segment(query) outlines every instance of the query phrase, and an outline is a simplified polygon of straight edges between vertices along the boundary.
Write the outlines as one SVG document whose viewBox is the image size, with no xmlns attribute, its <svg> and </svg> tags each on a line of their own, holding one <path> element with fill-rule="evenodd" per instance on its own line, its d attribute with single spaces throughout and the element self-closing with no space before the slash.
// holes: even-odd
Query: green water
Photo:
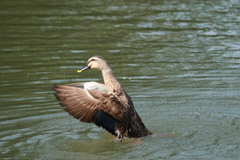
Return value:
<svg viewBox="0 0 240 160">
<path fill-rule="evenodd" d="M 239 0 L 201 1 L 154 1 L 148 0 L 138 1 L 111 1 L 107 0 L 95 1 L 60 0 L 40 1 L 0 1 L 0 71 L 1 75 L 0 84 L 1 89 L 0 98 L 1 102 L 0 115 L 0 159 L 167 159 L 240 159 L 240 28 L 240 4 Z M 141 138 L 137 140 L 131 139 L 120 142 L 115 142 L 113 136 L 102 129 L 90 124 L 81 123 L 64 112 L 53 95 L 52 87 L 53 83 L 62 84 L 89 81 L 102 81 L 101 71 L 90 70 L 80 74 L 75 72 L 93 55 L 101 55 L 106 59 L 114 71 L 115 75 L 132 98 L 136 109 L 149 130 L 155 133 L 174 135 L 170 137 L 153 137 Z"/>
</svg>

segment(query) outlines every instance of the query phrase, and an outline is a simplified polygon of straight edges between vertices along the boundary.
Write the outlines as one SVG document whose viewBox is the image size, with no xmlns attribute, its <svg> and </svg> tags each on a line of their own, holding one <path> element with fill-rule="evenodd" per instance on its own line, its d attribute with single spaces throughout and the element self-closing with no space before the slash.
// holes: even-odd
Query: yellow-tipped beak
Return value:
<svg viewBox="0 0 240 160">
<path fill-rule="evenodd" d="M 91 68 L 91 66 L 90 68 L 87 64 L 86 66 L 79 70 L 77 70 L 77 73 L 80 73 Z"/>
</svg>

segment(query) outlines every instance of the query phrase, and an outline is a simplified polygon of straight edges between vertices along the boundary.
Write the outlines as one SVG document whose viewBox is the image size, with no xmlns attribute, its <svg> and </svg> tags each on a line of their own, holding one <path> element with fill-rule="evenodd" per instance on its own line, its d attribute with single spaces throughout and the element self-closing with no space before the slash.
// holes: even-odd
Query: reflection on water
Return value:
<svg viewBox="0 0 240 160">
<path fill-rule="evenodd" d="M 169 1 L 144 1 L 140 2 L 118 1 L 44 1 L 39 2 L 31 1 L 1 1 L 0 52 L 1 93 L 0 130 L 0 159 L 78 159 L 83 157 L 87 159 L 129 159 L 133 158 L 156 159 L 239 159 L 240 131 L 239 91 L 240 85 L 240 50 L 239 39 L 240 33 L 239 2 L 234 0 L 177 2 Z M 80 123 L 63 111 L 53 95 L 52 84 L 56 83 L 63 84 L 85 81 L 102 81 L 101 72 L 93 70 L 77 75 L 76 70 L 85 65 L 87 59 L 91 56 L 96 54 L 104 57 L 113 69 L 116 76 L 131 96 L 137 110 L 148 128 L 155 133 L 175 135 L 170 137 L 149 137 L 136 140 L 129 139 L 119 143 L 115 142 L 113 137 L 102 129 L 90 124 Z"/>
</svg>

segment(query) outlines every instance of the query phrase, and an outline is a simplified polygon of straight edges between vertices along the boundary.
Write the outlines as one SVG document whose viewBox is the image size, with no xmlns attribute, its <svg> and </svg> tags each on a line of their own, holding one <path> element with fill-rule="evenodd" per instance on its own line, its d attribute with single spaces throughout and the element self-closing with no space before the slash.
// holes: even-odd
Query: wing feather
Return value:
<svg viewBox="0 0 240 160">
<path fill-rule="evenodd" d="M 55 95 L 57 99 L 62 103 L 59 103 L 63 106 L 65 111 L 66 111 L 75 118 L 78 119 L 83 122 L 95 122 L 94 117 L 95 119 L 94 114 L 98 111 L 102 111 L 106 113 L 116 119 L 120 121 L 124 120 L 125 114 L 125 109 L 119 101 L 113 96 L 100 91 L 99 89 L 95 90 L 89 90 L 84 88 L 84 83 L 75 83 L 77 84 L 61 85 L 54 85 L 54 89 L 57 93 Z M 104 88 L 103 84 L 101 84 L 101 87 Z M 92 85 L 91 88 L 95 88 Z"/>
</svg>

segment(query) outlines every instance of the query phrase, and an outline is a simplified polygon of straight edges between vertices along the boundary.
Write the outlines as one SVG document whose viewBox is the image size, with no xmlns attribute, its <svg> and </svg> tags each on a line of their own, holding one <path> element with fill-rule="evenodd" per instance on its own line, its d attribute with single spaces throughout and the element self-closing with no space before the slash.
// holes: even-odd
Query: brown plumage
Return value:
<svg viewBox="0 0 240 160">
<path fill-rule="evenodd" d="M 104 80 L 104 84 L 96 82 L 91 82 L 79 83 L 64 85 L 54 85 L 54 90 L 58 93 L 55 93 L 56 98 L 61 102 L 60 105 L 62 105 L 67 112 L 75 118 L 83 122 L 92 123 L 96 124 L 97 126 L 102 127 L 117 137 L 115 138 L 120 141 L 124 138 L 129 138 L 133 137 L 137 138 L 153 134 L 145 127 L 142 121 L 135 109 L 130 96 L 126 93 L 124 89 L 114 76 L 111 69 L 103 58 L 99 56 L 92 56 L 88 61 L 86 66 L 77 72 L 81 72 L 91 68 L 95 68 L 101 70 L 103 75 Z"/>
</svg>

